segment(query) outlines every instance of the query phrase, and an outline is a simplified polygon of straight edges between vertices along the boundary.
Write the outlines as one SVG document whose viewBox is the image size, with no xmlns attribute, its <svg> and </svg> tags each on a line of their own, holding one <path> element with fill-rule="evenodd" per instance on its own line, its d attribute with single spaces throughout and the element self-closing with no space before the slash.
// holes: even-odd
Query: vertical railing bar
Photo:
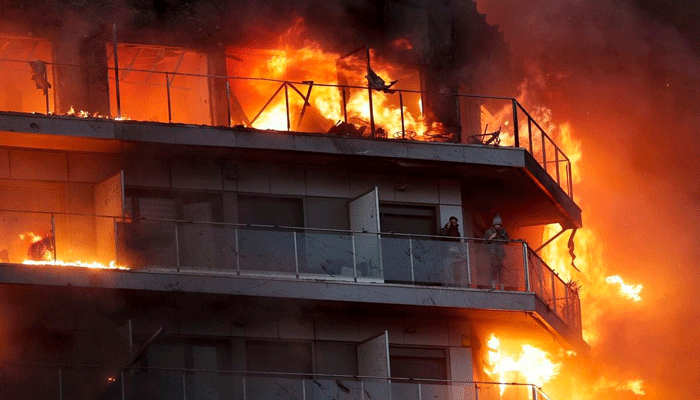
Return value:
<svg viewBox="0 0 700 400">
<path fill-rule="evenodd" d="M 467 276 L 467 281 L 468 287 L 471 287 L 471 273 L 470 256 L 470 252 L 469 241 L 465 241 L 466 262 Z"/>
<path fill-rule="evenodd" d="M 479 400 L 479 388 L 477 383 L 474 383 L 475 393 L 475 400 Z"/>
<path fill-rule="evenodd" d="M 60 366 L 58 367 L 58 371 L 59 395 L 59 400 L 63 400 L 62 380 L 62 370 Z"/>
<path fill-rule="evenodd" d="M 571 162 L 567 160 L 567 173 L 569 186 L 568 190 L 569 194 L 569 197 L 573 199 L 573 187 Z"/>
<path fill-rule="evenodd" d="M 404 110 L 403 100 L 402 91 L 399 91 L 400 107 L 401 124 L 402 130 L 402 139 L 405 139 L 406 133 L 405 129 Z"/>
<path fill-rule="evenodd" d="M 234 232 L 235 239 L 235 243 L 236 261 L 237 275 L 241 274 L 240 262 L 239 243 L 239 229 L 236 225 Z"/>
<path fill-rule="evenodd" d="M 113 48 L 114 58 L 115 80 L 116 103 L 117 111 L 117 118 L 121 119 L 122 116 L 121 111 L 120 86 L 119 74 L 118 55 L 117 37 L 117 33 L 116 22 L 113 25 Z"/>
<path fill-rule="evenodd" d="M 558 147 L 555 147 L 555 162 L 556 180 L 558 185 L 561 185 L 560 180 L 560 175 L 559 156 L 559 151 Z"/>
<path fill-rule="evenodd" d="M 231 114 L 230 87 L 230 83 L 228 77 L 226 77 L 226 97 L 227 103 L 226 101 L 227 107 L 227 126 L 231 128 Z"/>
<path fill-rule="evenodd" d="M 527 243 L 523 242 L 523 250 L 524 262 L 525 284 L 525 289 L 526 293 L 531 291 L 531 287 L 529 269 L 529 252 Z"/>
<path fill-rule="evenodd" d="M 347 109 L 346 90 L 345 86 L 342 86 L 342 94 L 343 106 L 343 110 L 344 122 L 346 126 L 348 122 Z"/>
<path fill-rule="evenodd" d="M 375 124 L 373 108 L 373 104 L 372 89 L 370 85 L 369 79 L 367 78 L 368 97 L 369 103 L 370 121 L 371 135 L 373 138 L 375 135 Z M 369 76 L 371 70 L 370 55 L 370 51 L 369 46 L 366 47 L 367 67 L 367 75 Z"/>
<path fill-rule="evenodd" d="M 537 388 L 533 385 L 532 388 L 532 396 L 533 400 L 538 400 L 538 392 Z"/>
<path fill-rule="evenodd" d="M 183 396 L 183 400 L 185 400 L 187 399 L 186 390 L 187 392 L 186 377 L 185 372 L 183 372 L 182 375 L 182 384 Z"/>
<path fill-rule="evenodd" d="M 554 273 L 552 270 L 548 270 L 550 271 L 551 280 L 552 300 L 553 306 L 553 310 L 556 315 L 556 300 L 557 302 L 556 296 L 555 277 Z"/>
<path fill-rule="evenodd" d="M 530 153 L 534 158 L 533 146 L 532 127 L 532 118 L 531 118 L 528 113 L 528 133 L 529 145 Z"/>
<path fill-rule="evenodd" d="M 354 277 L 354 281 L 357 282 L 357 266 L 356 251 L 355 234 L 354 232 L 351 236 L 352 252 L 353 261 Z"/>
<path fill-rule="evenodd" d="M 244 373 L 243 378 L 243 382 L 242 386 L 243 390 L 243 400 L 247 400 L 247 387 L 246 376 Z"/>
<path fill-rule="evenodd" d="M 165 75 L 166 81 L 166 88 L 167 102 L 168 118 L 168 122 L 171 123 L 172 121 L 171 97 L 170 88 L 170 82 L 169 75 L 166 71 Z"/>
<path fill-rule="evenodd" d="M 547 172 L 546 152 L 546 146 L 544 130 L 540 129 L 541 135 L 542 156 L 542 163 L 543 167 Z"/>
<path fill-rule="evenodd" d="M 177 271 L 180 272 L 180 259 L 179 238 L 179 226 L 176 222 L 175 225 L 175 231 L 176 259 L 176 263 Z"/>
<path fill-rule="evenodd" d="M 120 371 L 121 391 L 121 399 L 124 400 L 125 400 L 125 391 L 124 374 L 124 370 Z"/>
<path fill-rule="evenodd" d="M 517 109 L 517 100 L 513 99 L 512 101 L 513 117 L 514 123 L 513 123 L 515 147 L 520 147 L 519 132 L 518 122 Z"/>
<path fill-rule="evenodd" d="M 288 82 L 284 82 L 285 101 L 286 107 L 287 132 L 291 130 L 291 124 L 289 108 Z"/>
<path fill-rule="evenodd" d="M 413 259 L 413 244 L 412 237 L 409 237 L 409 255 L 410 259 L 411 277 L 411 281 L 414 285 L 415 283 L 414 261 Z"/>
<path fill-rule="evenodd" d="M 294 229 L 293 234 L 294 250 L 295 256 L 294 261 L 295 259 L 295 265 L 296 277 L 299 278 L 299 265 L 298 258 L 299 260 L 298 248 L 297 235 L 297 231 L 295 230 Z"/>
<path fill-rule="evenodd" d="M 115 266 L 119 266 L 118 255 L 118 228 L 117 224 L 116 217 L 112 217 L 113 221 L 114 233 L 114 262 Z"/>
<path fill-rule="evenodd" d="M 364 384 L 364 380 L 361 379 L 360 382 L 360 388 L 361 400 L 364 400 L 365 398 Z"/>
<path fill-rule="evenodd" d="M 422 400 L 422 389 L 421 382 L 418 382 L 418 400 Z"/>
<path fill-rule="evenodd" d="M 51 213 L 51 235 L 52 233 L 51 243 L 53 247 L 53 261 L 56 262 L 58 261 L 57 252 L 56 234 L 56 230 L 55 217 L 53 213 Z"/>
<path fill-rule="evenodd" d="M 302 400 L 306 400 L 306 388 L 305 383 L 306 379 L 304 378 L 302 378 Z"/>
</svg>

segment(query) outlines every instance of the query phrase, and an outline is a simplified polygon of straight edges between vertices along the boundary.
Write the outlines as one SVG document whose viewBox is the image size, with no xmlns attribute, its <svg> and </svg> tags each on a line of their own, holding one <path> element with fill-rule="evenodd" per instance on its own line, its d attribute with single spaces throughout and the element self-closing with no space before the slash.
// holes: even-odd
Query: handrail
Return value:
<svg viewBox="0 0 700 400">
<path fill-rule="evenodd" d="M 148 387 L 146 381 L 138 381 L 130 380 L 140 374 L 156 373 L 179 374 L 182 384 L 182 398 L 186 399 L 189 392 L 186 384 L 188 375 L 198 374 L 201 380 L 203 374 L 210 374 L 220 377 L 227 376 L 243 378 L 236 390 L 242 390 L 244 399 L 247 393 L 255 398 L 260 386 L 248 386 L 247 378 L 286 379 L 301 385 L 300 397 L 304 400 L 308 398 L 305 391 L 307 384 L 313 384 L 323 390 L 322 381 L 333 381 L 343 389 L 352 399 L 351 389 L 344 385 L 355 380 L 359 384 L 358 400 L 367 398 L 367 383 L 379 383 L 388 384 L 387 390 L 399 390 L 411 387 L 417 388 L 416 399 L 421 399 L 424 390 L 430 391 L 442 386 L 455 387 L 474 391 L 477 398 L 511 398 L 502 392 L 506 387 L 519 388 L 534 400 L 542 396 L 545 400 L 550 398 L 539 386 L 533 383 L 436 379 L 333 374 L 272 372 L 213 369 L 141 366 L 137 365 L 116 366 L 13 361 L 0 361 L 0 367 L 8 373 L 7 369 L 31 369 L 34 374 L 39 370 L 45 370 L 41 373 L 57 372 L 57 376 L 41 380 L 48 388 L 43 389 L 45 394 L 57 389 L 59 398 L 63 398 L 64 393 L 70 394 L 76 383 L 66 384 L 63 379 L 81 370 L 106 373 L 110 376 L 106 385 L 97 380 L 89 380 L 81 383 L 81 387 L 89 387 L 92 381 L 95 390 L 105 391 L 112 383 L 123 398 L 132 390 Z M 5 384 L 0 393 L 10 390 L 21 390 L 26 385 L 36 384 L 33 380 L 16 380 L 10 385 Z M 156 387 L 174 385 L 179 385 L 177 380 L 161 382 L 156 380 L 149 383 Z M 489 394 L 488 389 L 499 387 L 498 393 Z M 512 393 L 518 398 L 525 393 L 521 392 Z M 274 387 L 281 387 L 285 383 L 276 382 Z M 393 383 L 400 384 L 392 388 Z"/>
<path fill-rule="evenodd" d="M 8 213 L 44 215 L 51 218 L 52 224 L 57 216 L 100 218 L 112 220 L 116 235 L 119 229 L 117 224 L 126 224 L 122 228 L 141 222 L 167 224 L 172 224 L 174 232 L 175 259 L 153 259 L 154 265 L 173 266 L 180 272 L 183 264 L 187 271 L 208 270 L 206 267 L 181 263 L 181 242 L 179 235 L 185 225 L 205 225 L 231 228 L 235 233 L 232 238 L 235 249 L 230 257 L 235 257 L 211 271 L 248 275 L 266 271 L 255 264 L 242 264 L 240 247 L 240 232 L 257 230 L 289 233 L 294 243 L 293 249 L 286 250 L 296 266 L 295 279 L 320 273 L 332 277 L 344 277 L 356 282 L 375 279 L 388 279 L 390 283 L 419 285 L 441 283 L 446 289 L 489 288 L 494 286 L 493 270 L 493 262 L 483 258 L 492 248 L 469 247 L 469 243 L 500 243 L 504 250 L 522 246 L 523 250 L 517 255 L 509 250 L 508 265 L 515 263 L 516 268 L 507 267 L 510 271 L 507 278 L 499 277 L 502 290 L 524 291 L 533 293 L 569 326 L 580 329 L 580 316 L 578 292 L 569 285 L 536 253 L 522 240 L 501 241 L 478 238 L 357 231 L 319 228 L 285 227 L 266 225 L 115 216 L 61 212 L 0 209 L 0 214 Z M 337 269 L 327 270 L 315 264 L 305 264 L 300 277 L 299 261 L 306 260 L 297 247 L 298 235 L 306 235 L 309 239 L 314 232 L 339 236 L 344 239 L 336 245 L 334 239 L 327 243 L 343 253 L 351 254 L 352 261 L 340 255 Z M 389 256 L 375 258 L 374 253 L 367 253 L 364 260 L 374 260 L 360 272 L 355 242 L 358 237 L 373 237 L 373 246 L 389 246 L 397 249 L 408 246 L 407 255 Z M 352 268 L 351 274 L 347 275 L 340 269 L 343 265 Z M 443 260 L 451 265 L 434 265 L 432 260 Z M 129 267 L 138 268 L 152 264 L 141 264 L 137 262 Z M 128 248 L 124 248 L 125 253 L 114 254 L 129 257 Z M 121 242 L 114 236 L 115 251 Z M 267 272 L 285 273 L 286 268 Z M 396 269 L 391 265 L 404 265 L 401 263 L 410 263 Z M 428 257 L 414 256 L 415 251 Z M 419 240 L 426 240 L 427 244 L 420 245 Z M 315 237 L 315 241 L 325 241 L 319 237 Z M 392 243 L 392 238 L 402 241 Z M 278 243 L 282 249 L 285 243 Z"/>
<path fill-rule="evenodd" d="M 514 147 L 522 147 L 533 155 L 537 161 L 566 193 L 573 199 L 573 186 L 571 180 L 571 160 L 515 97 L 480 95 L 455 92 L 451 93 L 396 88 L 392 92 L 397 92 L 403 105 L 403 94 L 431 95 L 433 96 L 508 101 L 512 103 L 513 133 L 515 141 Z M 329 87 L 342 89 L 343 95 L 343 115 L 347 123 L 346 99 L 345 94 L 347 89 L 368 90 L 367 86 L 343 84 L 323 83 L 308 81 L 289 80 L 263 77 L 250 77 L 214 74 L 204 74 L 173 71 L 155 71 L 129 67 L 124 68 L 117 65 L 104 67 L 109 71 L 123 71 L 156 74 L 164 74 L 165 80 L 167 103 L 167 122 L 172 124 L 171 85 L 172 77 L 179 76 L 226 80 L 226 98 L 229 115 L 231 106 L 229 80 L 237 80 L 267 82 L 277 83 L 282 85 L 259 112 L 262 113 L 277 95 L 280 89 L 284 88 L 284 96 L 287 103 L 286 111 L 287 115 L 287 131 L 291 132 L 288 85 L 292 87 L 307 103 L 311 92 L 306 96 L 299 92 L 294 85 L 306 85 L 310 87 Z M 547 163 L 544 145 L 542 142 L 542 160 L 537 158 L 532 147 L 532 124 L 541 132 L 543 142 L 545 138 L 555 149 L 556 166 L 555 173 L 550 173 L 547 168 Z M 519 141 L 520 133 L 518 127 L 518 108 L 527 117 L 528 125 L 529 146 L 521 146 Z M 390 139 L 409 139 L 405 125 L 403 107 L 401 105 L 401 132 L 392 132 L 395 136 Z M 51 62 L 45 64 L 54 67 L 81 68 L 79 64 Z M 564 163 L 566 167 L 566 182 L 561 180 L 559 168 L 559 163 Z M 2 58 L 0 62 L 26 63 L 30 60 Z M 120 90 L 115 86 L 117 103 L 120 103 Z M 373 107 L 370 107 L 370 119 L 373 119 L 374 113 Z M 371 134 L 375 137 L 375 131 L 372 127 Z M 228 125 L 231 126 L 230 114 Z M 559 161 L 559 154 L 564 158 Z"/>
</svg>

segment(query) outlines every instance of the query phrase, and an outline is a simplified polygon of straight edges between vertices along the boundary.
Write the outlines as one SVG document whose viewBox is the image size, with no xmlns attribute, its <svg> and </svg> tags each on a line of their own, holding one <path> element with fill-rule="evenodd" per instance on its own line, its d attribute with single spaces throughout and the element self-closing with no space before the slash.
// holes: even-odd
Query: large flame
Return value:
<svg viewBox="0 0 700 400">
<path fill-rule="evenodd" d="M 501 341 L 495 334 L 491 333 L 487 342 L 487 358 L 488 366 L 485 367 L 485 372 L 491 376 L 496 377 L 499 383 L 517 383 L 532 384 L 540 387 L 549 382 L 559 374 L 561 367 L 561 363 L 552 361 L 553 357 L 547 352 L 529 344 L 521 344 L 519 353 L 511 353 L 501 348 Z M 507 389 L 507 385 L 500 385 L 500 394 L 503 395 Z"/>
<path fill-rule="evenodd" d="M 239 63 L 231 61 L 228 68 L 233 76 L 261 77 L 283 81 L 320 83 L 311 88 L 309 104 L 315 111 L 315 115 L 306 114 L 300 130 L 304 130 L 304 125 L 311 124 L 316 132 L 325 131 L 345 119 L 343 107 L 343 91 L 334 85 L 340 84 L 367 88 L 367 59 L 365 50 L 346 57 L 336 53 L 325 51 L 318 42 L 304 40 L 301 44 L 297 41 L 304 31 L 303 21 L 298 21 L 279 40 L 278 48 L 267 50 L 256 50 L 232 48 L 228 50 L 232 57 L 244 61 Z M 272 98 L 280 83 L 269 83 L 254 81 L 242 82 L 234 80 L 234 94 L 245 98 L 247 103 L 257 105 L 245 111 L 252 117 L 262 110 L 258 118 L 252 121 L 252 127 L 259 129 L 286 130 L 296 130 L 305 103 L 301 95 L 306 96 L 309 84 L 299 84 L 282 89 Z M 421 113 L 420 94 L 403 94 L 403 128 L 401 122 L 401 107 L 398 93 L 388 93 L 372 90 L 373 116 L 378 135 L 393 138 L 403 137 L 405 131 L 408 137 L 414 139 L 432 139 L 429 135 L 443 131 L 439 123 L 429 123 Z M 385 62 L 370 51 L 371 69 L 387 82 L 397 80 L 396 88 L 420 90 L 418 72 Z M 368 89 L 347 88 L 344 92 L 348 122 L 356 127 L 369 126 L 371 120 Z M 396 44 L 406 48 L 410 47 L 409 39 L 403 39 Z M 267 106 L 263 108 L 267 100 L 271 100 Z M 368 127 L 363 133 L 370 134 Z M 289 122 L 287 113 L 289 107 Z"/>
</svg>

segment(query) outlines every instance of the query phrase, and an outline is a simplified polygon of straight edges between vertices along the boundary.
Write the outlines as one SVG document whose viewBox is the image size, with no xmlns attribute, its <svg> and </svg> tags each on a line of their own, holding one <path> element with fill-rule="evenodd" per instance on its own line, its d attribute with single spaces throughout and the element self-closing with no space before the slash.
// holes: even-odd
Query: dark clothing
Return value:
<svg viewBox="0 0 700 400">
<path fill-rule="evenodd" d="M 484 237 L 486 239 L 491 239 L 488 243 L 488 251 L 491 268 L 491 273 L 492 287 L 496 288 L 499 284 L 502 289 L 504 285 L 503 276 L 506 268 L 504 264 L 504 260 L 506 255 L 503 241 L 510 240 L 506 232 L 502 227 L 498 228 L 493 226 L 485 232 Z"/>
<path fill-rule="evenodd" d="M 440 236 L 461 237 L 460 233 L 459 232 L 459 225 L 455 224 L 456 225 L 452 225 L 448 223 L 439 232 Z"/>
</svg>

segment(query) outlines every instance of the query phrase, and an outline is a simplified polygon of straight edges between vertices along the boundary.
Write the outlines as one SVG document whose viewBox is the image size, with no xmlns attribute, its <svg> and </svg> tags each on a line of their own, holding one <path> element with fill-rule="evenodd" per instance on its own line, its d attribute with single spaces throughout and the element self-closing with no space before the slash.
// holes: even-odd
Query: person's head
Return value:
<svg viewBox="0 0 700 400">
<path fill-rule="evenodd" d="M 456 217 L 452 216 L 449 219 L 449 225 L 452 226 L 457 226 L 458 224 L 458 219 Z"/>
<path fill-rule="evenodd" d="M 500 214 L 496 214 L 494 218 L 493 219 L 492 224 L 494 227 L 501 228 L 502 226 L 502 220 L 500 216 Z"/>
</svg>

